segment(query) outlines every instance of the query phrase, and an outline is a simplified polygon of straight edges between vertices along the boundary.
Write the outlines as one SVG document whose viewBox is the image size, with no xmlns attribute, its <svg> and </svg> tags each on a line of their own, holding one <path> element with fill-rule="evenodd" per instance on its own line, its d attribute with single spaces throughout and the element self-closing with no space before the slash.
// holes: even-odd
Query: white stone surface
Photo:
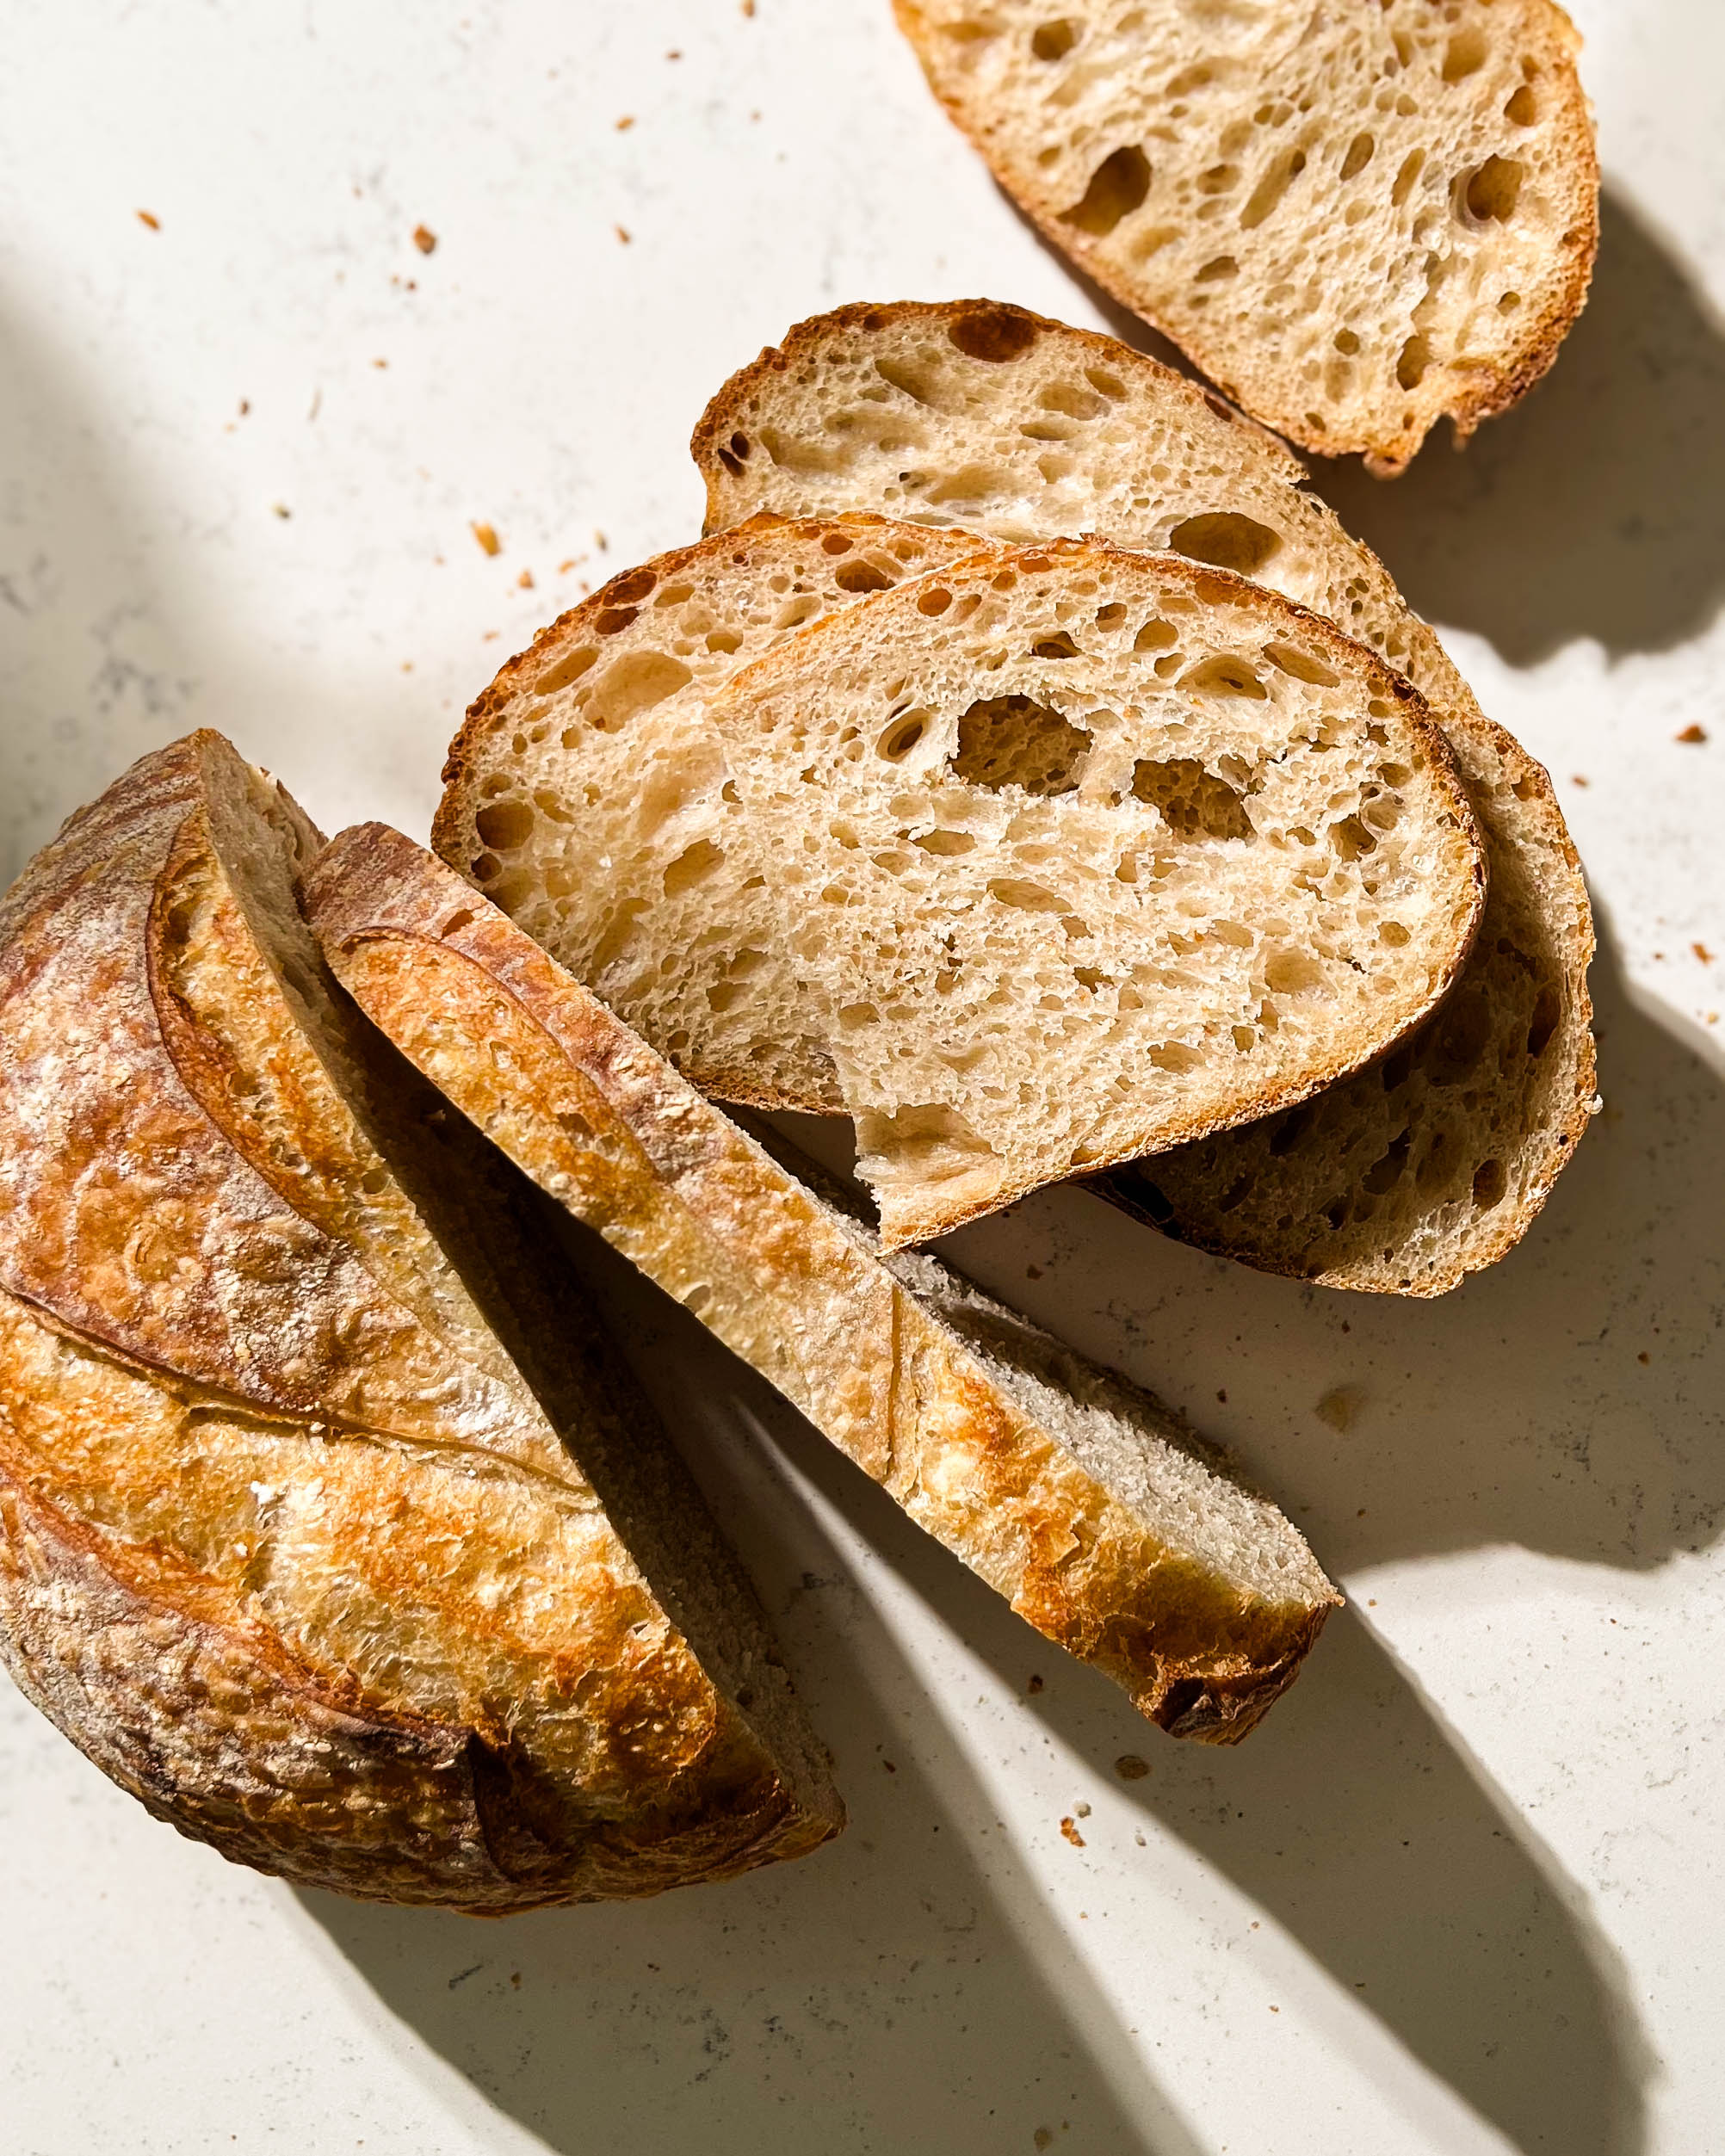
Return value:
<svg viewBox="0 0 1725 2156">
<path fill-rule="evenodd" d="M 1725 18 L 1712 0 L 1577 0 L 1611 195 L 1595 300 L 1545 387 L 1458 460 L 1438 442 L 1394 489 L 1340 472 L 1323 482 L 1453 643 L 1487 705 L 1553 765 L 1601 905 L 1604 1116 L 1534 1233 L 1509 1263 L 1433 1307 L 1336 1296 L 1252 1276 L 1164 1244 L 1077 1193 L 1053 1194 L 958 1238 L 960 1257 L 998 1288 L 1187 1405 L 1289 1505 L 1351 1597 L 1295 1690 L 1237 1756 L 1170 1745 L 1009 1615 L 681 1317 L 613 1273 L 618 1309 L 763 1585 L 850 1797 L 850 1832 L 805 1865 L 652 1904 L 482 1924 L 294 1894 L 175 1838 L 117 1793 L 0 1682 L 0 2149 L 22 2156 L 287 2149 L 437 2156 L 516 2151 L 979 2156 L 1022 2149 L 1293 2156 L 1691 2156 L 1725 2146 L 1725 1070 L 1718 1047 L 1725 955 Z M 423 832 L 459 710 L 533 628 L 603 573 L 693 533 L 700 496 L 682 444 L 710 389 L 795 318 L 844 299 L 986 293 L 1094 322 L 1095 300 L 1025 229 L 928 98 L 881 0 L 561 1 L 84 0 L 5 10 L 0 210 L 0 848 L 8 875 L 63 815 L 148 746 L 207 722 L 277 769 L 327 825 L 378 813 Z M 1336 1385 L 1358 1388 L 1345 1433 L 1314 1412 Z"/>
</svg>

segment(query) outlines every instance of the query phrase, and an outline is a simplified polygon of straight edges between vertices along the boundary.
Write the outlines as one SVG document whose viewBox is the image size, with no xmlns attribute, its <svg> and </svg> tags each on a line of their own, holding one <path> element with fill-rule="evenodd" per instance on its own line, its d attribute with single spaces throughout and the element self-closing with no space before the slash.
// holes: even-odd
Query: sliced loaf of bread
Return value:
<svg viewBox="0 0 1725 2156">
<path fill-rule="evenodd" d="M 487 1912 L 652 1893 L 809 1851 L 838 1829 L 844 1813 L 761 1609 L 654 1414 L 609 1344 L 562 1256 L 546 1202 L 355 1014 L 330 977 L 294 898 L 322 838 L 284 791 L 207 732 L 146 756 L 37 855 L 0 906 L 0 1664 L 99 1768 L 180 1831 L 257 1869 L 353 1895 Z"/>
<path fill-rule="evenodd" d="M 1085 1360 L 919 1252 L 880 1261 L 865 1230 L 813 1194 L 692 1088 L 522 932 L 444 866 L 396 832 L 372 825 L 343 834 L 309 872 L 303 899 L 331 966 L 363 1010 L 457 1107 L 570 1212 L 597 1230 L 782 1391 L 837 1445 L 1044 1634 L 1112 1677 L 1146 1714 L 1174 1734 L 1218 1743 L 1239 1739 L 1292 1678 L 1338 1597 L 1295 1528 L 1160 1402 Z"/>
<path fill-rule="evenodd" d="M 1101 286 L 1169 336 L 1241 406 L 1307 447 L 1329 455 L 1362 450 L 1384 474 L 1401 470 L 1440 417 L 1450 414 L 1460 437 L 1516 401 L 1549 366 L 1585 300 L 1598 238 L 1598 171 L 1589 108 L 1574 70 L 1580 39 L 1552 0 L 1366 0 L 1215 6 L 1179 0 L 1064 0 L 1057 15 L 1042 0 L 894 0 L 935 92 L 1017 201 Z"/>
<path fill-rule="evenodd" d="M 986 551 L 815 621 L 704 697 L 660 707 L 658 732 L 622 744 L 548 715 L 547 739 L 485 814 L 522 832 L 509 911 L 708 1092 L 751 1105 L 847 1111 L 856 1121 L 887 1247 L 926 1239 L 1063 1176 L 1149 1152 L 1300 1100 L 1397 1040 L 1440 1000 L 1466 953 L 1482 901 L 1483 863 L 1460 784 L 1421 701 L 1401 678 L 1318 618 L 1231 574 L 1083 541 Z M 683 777 L 676 815 L 643 819 L 641 772 L 661 743 Z"/>
<path fill-rule="evenodd" d="M 1407 608 L 1381 565 L 1301 484 L 1302 469 L 1282 446 L 1170 371 L 1117 342 L 1006 306 L 980 302 L 851 306 L 801 324 L 719 391 L 691 445 L 708 486 L 709 528 L 767 509 L 796 516 L 871 510 L 1011 540 L 1093 529 L 1128 547 L 1172 550 L 1242 571 L 1326 614 L 1393 662 L 1425 696 L 1462 770 L 1492 864 L 1487 915 L 1456 994 L 1456 1022 L 1436 1020 L 1388 1064 L 1340 1084 L 1308 1115 L 1214 1137 L 1192 1153 L 1161 1155 L 1153 1187 L 1128 1172 L 1097 1186 L 1187 1239 L 1251 1263 L 1352 1288 L 1433 1295 L 1504 1255 L 1528 1229 L 1586 1125 L 1596 1084 L 1586 976 L 1594 936 L 1583 876 L 1545 771 L 1482 713 L 1430 628 Z"/>
</svg>

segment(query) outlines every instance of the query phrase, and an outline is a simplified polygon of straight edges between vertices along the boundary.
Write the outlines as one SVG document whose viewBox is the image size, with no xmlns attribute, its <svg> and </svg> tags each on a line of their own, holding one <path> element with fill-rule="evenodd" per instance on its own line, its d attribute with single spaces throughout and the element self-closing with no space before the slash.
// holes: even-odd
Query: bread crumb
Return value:
<svg viewBox="0 0 1725 2156">
<path fill-rule="evenodd" d="M 602 530 L 596 528 L 594 534 L 594 543 L 597 549 L 601 552 L 608 551 L 609 542 L 605 533 Z"/>
<path fill-rule="evenodd" d="M 1650 1355 L 1648 1351 L 1644 1350 L 1638 1353 L 1636 1359 L 1639 1364 L 1645 1366 L 1650 1364 Z"/>
<path fill-rule="evenodd" d="M 1227 1404 L 1228 1396 L 1225 1387 L 1218 1390 L 1216 1399 L 1220 1404 Z"/>
<path fill-rule="evenodd" d="M 1134 1782 L 1145 1778 L 1151 1771 L 1149 1763 L 1139 1755 L 1128 1753 L 1119 1757 L 1115 1763 L 1115 1771 L 1123 1781 Z"/>
<path fill-rule="evenodd" d="M 1033 2147 L 1038 2150 L 1045 2150 L 1051 2147 L 1054 2137 L 1051 2129 L 1045 2126 L 1039 2126 L 1033 2134 Z"/>
<path fill-rule="evenodd" d="M 1134 1839 L 1136 1845 L 1141 1848 L 1147 1846 L 1147 1838 L 1141 1831 L 1135 1832 Z"/>
<path fill-rule="evenodd" d="M 615 123 L 615 131 L 621 133 L 628 131 L 636 124 L 634 115 L 627 114 L 619 118 Z"/>
<path fill-rule="evenodd" d="M 386 369 L 389 364 L 386 357 L 374 357 L 371 362 L 374 369 Z"/>
<path fill-rule="evenodd" d="M 422 254 L 429 256 L 434 251 L 437 244 L 436 236 L 422 222 L 415 229 L 411 236 L 413 244 Z"/>
<path fill-rule="evenodd" d="M 1091 1816 L 1091 1807 L 1087 1801 L 1080 1801 L 1074 1806 L 1075 1815 L 1079 1818 L 1087 1818 Z"/>
<path fill-rule="evenodd" d="M 1352 1425 L 1363 1403 L 1364 1394 L 1360 1387 L 1343 1385 L 1332 1388 L 1320 1399 L 1314 1410 L 1320 1419 L 1339 1432 L 1345 1433 Z"/>
<path fill-rule="evenodd" d="M 1026 1688 L 1028 1696 L 1036 1696 L 1044 1690 L 1044 1679 L 1039 1675 L 1033 1674 L 1029 1678 Z"/>
<path fill-rule="evenodd" d="M 1031 1280 L 1036 1280 L 1042 1277 L 1042 1268 L 1031 1263 L 1026 1267 L 1026 1278 Z"/>
<path fill-rule="evenodd" d="M 1572 774 L 1572 783 L 1577 787 L 1586 788 L 1590 785 L 1591 781 L 1585 775 Z"/>
<path fill-rule="evenodd" d="M 881 1763 L 885 1770 L 890 1774 L 897 1774 L 896 1764 L 887 1759 L 883 1758 Z"/>
<path fill-rule="evenodd" d="M 512 1987 L 519 1989 L 522 1982 L 522 1976 L 520 1971 L 511 1972 L 510 1981 Z"/>
<path fill-rule="evenodd" d="M 151 212 L 140 208 L 135 213 L 139 222 L 153 232 L 158 232 L 161 228 L 159 219 Z"/>
<path fill-rule="evenodd" d="M 628 230 L 620 224 L 616 224 L 614 228 L 616 237 L 620 243 L 626 244 L 631 244 L 632 236 Z"/>
<path fill-rule="evenodd" d="M 291 510 L 285 504 L 277 503 L 272 505 L 273 513 L 279 518 L 285 521 L 291 517 Z"/>
<path fill-rule="evenodd" d="M 1706 743 L 1710 738 L 1706 731 L 1699 723 L 1692 723 L 1674 736 L 1674 740 L 1680 744 L 1698 744 Z"/>
<path fill-rule="evenodd" d="M 577 566 L 580 558 L 569 558 L 558 564 L 557 574 L 562 576 L 569 573 Z"/>
<path fill-rule="evenodd" d="M 475 521 L 469 525 L 475 539 L 483 552 L 489 557 L 496 557 L 502 551 L 502 543 L 494 528 L 489 522 Z"/>
<path fill-rule="evenodd" d="M 249 399 L 242 398 L 239 401 L 238 408 L 238 415 L 242 417 L 248 416 L 251 408 Z"/>
<path fill-rule="evenodd" d="M 522 568 L 516 580 L 518 588 L 524 590 L 535 589 L 535 581 L 531 570 L 528 568 Z"/>
<path fill-rule="evenodd" d="M 401 662 L 400 670 L 405 673 L 410 673 L 413 670 L 414 664 L 411 660 Z"/>
<path fill-rule="evenodd" d="M 1714 961 L 1714 955 L 1705 944 L 1698 941 L 1691 944 L 1692 953 L 1702 964 L 1711 964 Z"/>
<path fill-rule="evenodd" d="M 671 48 L 666 52 L 665 57 L 669 61 L 678 61 L 683 56 L 680 48 Z"/>
<path fill-rule="evenodd" d="M 497 639 L 500 633 L 498 630 L 494 629 L 482 633 L 482 640 L 488 641 Z"/>
<path fill-rule="evenodd" d="M 1074 1847 L 1082 1848 L 1086 1846 L 1085 1839 L 1079 1832 L 1073 1818 L 1067 1815 L 1060 1821 L 1060 1830 L 1064 1838 Z"/>
<path fill-rule="evenodd" d="M 745 19 L 752 19 L 756 12 L 756 0 L 740 0 L 740 12 Z"/>
</svg>

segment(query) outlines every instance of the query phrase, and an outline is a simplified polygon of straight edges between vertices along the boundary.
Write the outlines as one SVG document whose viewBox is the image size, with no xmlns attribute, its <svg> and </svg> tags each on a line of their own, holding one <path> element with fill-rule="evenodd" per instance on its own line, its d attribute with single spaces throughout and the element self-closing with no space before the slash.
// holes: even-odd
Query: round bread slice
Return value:
<svg viewBox="0 0 1725 2156">
<path fill-rule="evenodd" d="M 875 510 L 1014 541 L 1094 530 L 1127 547 L 1172 551 L 1241 571 L 1326 615 L 1399 667 L 1426 699 L 1460 768 L 1491 863 L 1487 911 L 1455 1000 L 1466 1014 L 1450 1029 L 1436 1020 L 1387 1064 L 1332 1088 L 1318 1113 L 1212 1137 L 1190 1156 L 1161 1155 L 1153 1183 L 1127 1171 L 1093 1187 L 1172 1233 L 1248 1263 L 1345 1288 L 1434 1296 L 1507 1253 L 1536 1218 L 1598 1103 L 1587 973 L 1595 939 L 1583 874 L 1546 771 L 1482 713 L 1430 627 L 1409 611 L 1380 564 L 1301 483 L 1304 472 L 1281 444 L 1180 376 L 1116 341 L 992 302 L 855 305 L 803 323 L 719 391 L 691 446 L 708 486 L 709 529 L 765 510 L 793 516 Z"/>
<path fill-rule="evenodd" d="M 661 707 L 622 756 L 599 730 L 563 734 L 558 795 L 499 795 L 491 828 L 537 839 L 530 888 L 510 888 L 509 911 L 706 1091 L 751 1105 L 846 1112 L 855 1118 L 887 1248 L 929 1238 L 1051 1180 L 1173 1144 L 1300 1099 L 1394 1042 L 1441 998 L 1465 954 L 1483 901 L 1483 864 L 1463 793 L 1420 701 L 1402 679 L 1326 624 L 1237 577 L 1091 541 L 981 553 L 814 622 L 708 696 Z M 640 818 L 640 773 L 672 757 L 683 781 L 676 817 Z M 545 825 L 563 844 L 554 895 Z"/>
<path fill-rule="evenodd" d="M 1237 1741 L 1292 1678 L 1338 1597 L 1292 1524 L 1159 1401 L 1076 1355 L 921 1252 L 880 1260 L 867 1232 L 725 1117 L 508 919 L 435 858 L 386 827 L 368 825 L 342 834 L 305 878 L 305 905 L 332 967 L 363 1010 L 453 1103 L 570 1212 L 597 1230 L 774 1384 L 908 1512 L 1049 1638 L 1102 1670 L 1171 1733 L 1211 1742 Z"/>
<path fill-rule="evenodd" d="M 211 733 L 146 756 L 34 859 L 0 911 L 0 1656 L 24 1691 L 107 1773 L 179 1830 L 258 1869 L 358 1896 L 487 1912 L 650 1893 L 807 1851 L 838 1829 L 843 1813 L 758 1608 L 671 1448 L 565 1272 L 535 1194 L 361 1022 L 334 986 L 295 906 L 293 882 L 322 841 L 288 795 Z"/>
<path fill-rule="evenodd" d="M 1245 410 L 1322 454 L 1363 451 L 1382 474 L 1399 473 L 1446 412 L 1461 438 L 1513 403 L 1547 370 L 1585 300 L 1598 240 L 1598 170 L 1591 114 L 1574 67 L 1580 37 L 1552 0 L 1339 0 L 1221 7 L 1155 0 L 1125 9 L 1104 0 L 895 0 L 896 13 L 937 96 L 1008 190 L 1058 245 L 1116 298 L 1167 334 Z"/>
</svg>

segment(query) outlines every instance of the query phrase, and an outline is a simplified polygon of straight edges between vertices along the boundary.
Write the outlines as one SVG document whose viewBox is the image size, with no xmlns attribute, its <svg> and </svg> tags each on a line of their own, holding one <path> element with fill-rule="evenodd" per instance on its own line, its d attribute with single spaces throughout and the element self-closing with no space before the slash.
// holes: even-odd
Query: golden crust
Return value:
<svg viewBox="0 0 1725 2156">
<path fill-rule="evenodd" d="M 490 1912 L 656 1891 L 813 1848 L 838 1824 L 832 1794 L 778 1760 L 665 1612 L 561 1434 L 587 1421 L 615 1448 L 654 1442 L 645 1407 L 613 1373 L 578 1310 L 554 1427 L 499 1343 L 439 1319 L 436 1294 L 403 1292 L 335 1217 L 366 1140 L 296 1026 L 288 989 L 249 937 L 218 839 L 217 801 L 250 786 L 305 859 L 318 835 L 207 733 L 143 759 L 29 865 L 0 914 L 0 1650 L 25 1691 L 102 1767 L 182 1831 L 256 1867 L 353 1893 Z M 349 1192 L 354 1208 L 394 1197 L 396 1232 L 435 1257 L 428 1232 L 374 1154 Z M 247 991 L 225 1039 L 198 998 L 232 974 Z M 263 1118 L 271 1100 L 288 1115 L 287 1148 L 272 1158 Z M 454 1139 L 429 1172 L 454 1177 L 471 1141 Z M 259 1059 L 237 1066 L 236 1045 L 261 1018 Z"/>
<path fill-rule="evenodd" d="M 1290 406 L 1278 409 L 1234 380 L 1197 337 L 1157 312 L 1097 244 L 1062 214 L 1065 206 L 1008 172 L 992 153 L 991 131 L 937 79 L 934 37 L 916 0 L 893 0 L 898 25 L 915 50 L 934 96 L 1000 182 L 1057 250 L 1069 256 L 1113 299 L 1181 347 L 1229 398 L 1277 432 L 1315 454 L 1332 457 L 1360 453 L 1376 477 L 1399 477 L 1440 417 L 1451 417 L 1458 442 L 1465 442 L 1481 421 L 1507 411 L 1544 375 L 1586 303 L 1599 242 L 1599 166 L 1591 108 L 1574 64 L 1582 42 L 1568 15 L 1552 0 L 1515 0 L 1529 20 L 1529 34 L 1546 49 L 1549 77 L 1556 83 L 1562 102 L 1558 127 L 1565 151 L 1569 191 L 1554 290 L 1543 306 L 1530 314 L 1513 351 L 1497 367 L 1434 365 L 1410 398 L 1414 423 L 1375 437 L 1313 424 L 1317 415 Z"/>
<path fill-rule="evenodd" d="M 1336 1597 L 1314 1567 L 1291 1582 L 1285 1599 L 1250 1591 L 1159 1537 L 1102 1487 L 832 1215 L 492 905 L 399 833 L 368 825 L 339 837 L 306 878 L 306 909 L 333 967 L 363 1008 L 416 1065 L 562 1204 L 602 1232 L 773 1381 L 931 1532 L 966 1560 L 1045 1634 L 1108 1672 L 1149 1717 L 1178 1734 L 1229 1743 L 1245 1733 L 1294 1675 Z"/>
</svg>

